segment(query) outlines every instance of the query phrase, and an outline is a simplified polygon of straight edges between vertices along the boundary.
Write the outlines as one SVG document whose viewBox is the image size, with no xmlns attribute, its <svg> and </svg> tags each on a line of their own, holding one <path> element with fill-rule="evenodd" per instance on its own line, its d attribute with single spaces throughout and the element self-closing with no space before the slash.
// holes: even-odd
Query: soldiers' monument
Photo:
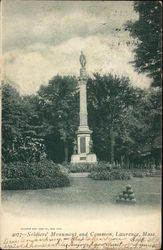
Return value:
<svg viewBox="0 0 163 250">
<path fill-rule="evenodd" d="M 77 133 L 77 141 L 74 142 L 74 152 L 72 156 L 71 157 L 71 163 L 96 163 L 97 161 L 96 155 L 92 153 L 92 148 L 93 144 L 92 142 L 91 135 L 92 131 L 89 129 L 87 115 L 88 117 L 87 110 L 87 99 L 86 86 L 87 82 L 86 67 L 86 58 L 82 51 L 81 50 L 80 61 L 81 66 L 80 73 L 79 81 L 80 93 L 80 124 Z"/>
</svg>

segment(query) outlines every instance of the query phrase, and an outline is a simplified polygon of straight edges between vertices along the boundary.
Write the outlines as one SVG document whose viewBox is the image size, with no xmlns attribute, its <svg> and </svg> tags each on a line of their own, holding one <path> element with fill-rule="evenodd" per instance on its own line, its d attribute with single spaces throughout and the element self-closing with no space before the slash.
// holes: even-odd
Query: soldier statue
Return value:
<svg viewBox="0 0 163 250">
<path fill-rule="evenodd" d="M 91 138 L 90 137 L 89 146 L 89 153 L 93 153 L 93 143 Z"/>
<path fill-rule="evenodd" d="M 74 140 L 73 145 L 73 154 L 77 154 L 77 144 L 76 140 Z"/>
<path fill-rule="evenodd" d="M 85 67 L 86 63 L 86 58 L 82 50 L 81 52 L 80 59 L 80 63 L 83 69 Z"/>
</svg>

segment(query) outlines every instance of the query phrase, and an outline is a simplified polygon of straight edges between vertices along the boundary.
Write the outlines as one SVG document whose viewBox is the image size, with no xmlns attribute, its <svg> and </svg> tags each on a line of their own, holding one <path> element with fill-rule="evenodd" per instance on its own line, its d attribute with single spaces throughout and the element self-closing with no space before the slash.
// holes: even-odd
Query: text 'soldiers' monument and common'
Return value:
<svg viewBox="0 0 163 250">
<path fill-rule="evenodd" d="M 86 64 L 86 58 L 82 51 L 81 50 L 80 60 L 80 64 L 81 64 L 79 81 L 80 93 L 80 122 L 79 127 L 77 133 L 77 140 L 74 144 L 74 152 L 72 156 L 71 157 L 71 163 L 96 163 L 97 159 L 96 155 L 92 151 L 93 141 L 92 143 L 91 135 L 92 131 L 89 129 L 88 124 L 87 102 L 87 83 Z"/>
</svg>

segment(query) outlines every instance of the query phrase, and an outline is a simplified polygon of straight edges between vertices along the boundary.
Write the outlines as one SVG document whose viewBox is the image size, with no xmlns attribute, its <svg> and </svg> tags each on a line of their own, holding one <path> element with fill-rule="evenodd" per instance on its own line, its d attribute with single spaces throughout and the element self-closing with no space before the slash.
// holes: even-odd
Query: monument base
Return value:
<svg viewBox="0 0 163 250">
<path fill-rule="evenodd" d="M 72 164 L 79 163 L 97 163 L 97 159 L 96 154 L 75 154 L 71 156 L 71 162 Z"/>
</svg>

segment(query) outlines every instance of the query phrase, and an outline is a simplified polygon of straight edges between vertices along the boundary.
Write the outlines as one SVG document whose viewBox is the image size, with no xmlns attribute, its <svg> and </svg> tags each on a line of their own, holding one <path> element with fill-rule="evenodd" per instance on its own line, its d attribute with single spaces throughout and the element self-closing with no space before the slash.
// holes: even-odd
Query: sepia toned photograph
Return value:
<svg viewBox="0 0 163 250">
<path fill-rule="evenodd" d="M 146 249 L 161 249 L 161 184 L 162 164 L 161 159 L 162 141 L 161 135 L 162 97 L 161 66 L 162 50 L 161 46 L 162 32 L 161 1 L 71 1 L 39 0 L 1 0 L 1 56 L 2 62 L 1 75 L 1 216 L 0 245 L 1 249 L 98 249 L 107 250 Z"/>
</svg>

